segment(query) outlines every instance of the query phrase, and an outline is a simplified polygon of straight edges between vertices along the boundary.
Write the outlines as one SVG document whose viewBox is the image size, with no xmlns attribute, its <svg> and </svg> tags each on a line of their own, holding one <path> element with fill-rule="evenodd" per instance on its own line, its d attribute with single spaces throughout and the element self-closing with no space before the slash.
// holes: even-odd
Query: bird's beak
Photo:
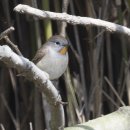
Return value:
<svg viewBox="0 0 130 130">
<path fill-rule="evenodd" d="M 63 46 L 63 48 L 59 50 L 59 53 L 63 55 L 65 55 L 67 53 L 68 49 L 69 46 L 67 45 L 65 46 Z"/>
</svg>

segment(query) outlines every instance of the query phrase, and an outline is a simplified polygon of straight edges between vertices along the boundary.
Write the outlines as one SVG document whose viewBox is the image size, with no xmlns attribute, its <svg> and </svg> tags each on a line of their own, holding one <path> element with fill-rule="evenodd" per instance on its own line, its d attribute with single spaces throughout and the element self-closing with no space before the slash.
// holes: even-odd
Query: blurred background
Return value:
<svg viewBox="0 0 130 130">
<path fill-rule="evenodd" d="M 67 37 L 71 44 L 69 51 L 69 66 L 66 73 L 59 80 L 59 88 L 58 90 L 61 95 L 64 102 L 68 102 L 68 105 L 64 105 L 66 126 L 71 126 L 78 123 L 81 123 L 112 112 L 116 110 L 121 106 L 126 105 L 130 105 L 130 76 L 129 67 L 130 63 L 129 59 L 130 49 L 130 37 L 117 33 L 110 33 L 99 27 L 87 26 L 75 26 L 68 24 L 66 30 Z M 10 69 L 0 61 L 0 129 L 3 130 L 30 130 L 28 129 L 41 130 L 47 128 L 47 118 L 50 116 L 47 114 L 48 108 L 44 100 L 44 96 L 36 89 L 34 84 L 22 77 L 16 77 L 17 73 L 14 69 Z M 62 0 L 0 0 L 0 33 L 12 25 L 16 30 L 10 34 L 10 40 L 18 46 L 23 55 L 31 60 L 35 54 L 36 50 L 52 35 L 59 34 L 59 29 L 60 21 L 53 21 L 45 19 L 41 20 L 35 17 L 14 12 L 13 9 L 17 4 L 26 4 L 39 9 L 57 12 L 62 12 Z M 68 8 L 68 14 L 94 18 L 108 21 L 129 27 L 130 25 L 130 0 L 69 0 L 70 2 Z M 4 40 L 0 41 L 1 45 L 6 43 Z"/>
</svg>

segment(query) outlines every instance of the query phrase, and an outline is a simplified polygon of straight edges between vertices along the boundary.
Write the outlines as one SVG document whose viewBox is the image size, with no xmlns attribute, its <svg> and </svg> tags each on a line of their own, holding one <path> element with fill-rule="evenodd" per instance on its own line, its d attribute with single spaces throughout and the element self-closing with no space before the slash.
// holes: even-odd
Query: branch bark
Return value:
<svg viewBox="0 0 130 130">
<path fill-rule="evenodd" d="M 37 84 L 38 89 L 45 94 L 47 100 L 50 106 L 51 114 L 51 129 L 54 130 L 58 130 L 58 129 L 62 130 L 64 126 L 64 116 L 63 105 L 61 103 L 61 98 L 58 92 L 49 79 L 49 75 L 45 72 L 41 71 L 38 67 L 27 59 L 22 56 L 20 56 L 15 53 L 6 45 L 2 46 L 0 46 L 0 60 L 7 64 L 8 67 L 12 67 L 21 72 L 25 72 L 25 78 L 26 78 Z"/>
<path fill-rule="evenodd" d="M 89 122 L 84 123 L 71 127 L 65 128 L 65 130 L 130 130 L 130 106 L 125 107 L 127 106 L 123 107 L 119 108 L 120 109 L 112 113 L 105 116 L 100 117 L 96 119 L 88 121 Z"/>
<path fill-rule="evenodd" d="M 29 7 L 31 6 L 25 5 L 20 4 L 18 5 L 14 8 L 14 11 L 24 14 L 24 13 L 30 15 L 35 16 L 41 19 L 48 18 L 48 19 L 64 21 L 71 24 L 75 25 L 77 24 L 87 26 L 87 25 L 90 26 L 94 26 L 101 27 L 105 29 L 110 32 L 117 32 L 130 36 L 130 29 L 124 26 L 123 26 L 116 24 L 106 21 L 98 19 L 96 19 L 88 17 L 83 17 L 71 15 L 64 13 L 56 13 L 48 11 L 43 11 L 35 8 Z"/>
</svg>

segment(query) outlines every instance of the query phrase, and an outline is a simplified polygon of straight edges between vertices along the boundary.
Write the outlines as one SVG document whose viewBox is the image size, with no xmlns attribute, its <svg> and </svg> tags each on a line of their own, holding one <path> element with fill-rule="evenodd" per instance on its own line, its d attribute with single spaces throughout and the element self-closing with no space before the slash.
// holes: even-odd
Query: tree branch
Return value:
<svg viewBox="0 0 130 130">
<path fill-rule="evenodd" d="M 126 106 L 124 107 L 118 108 L 120 109 L 112 113 L 98 118 L 93 120 L 91 120 L 87 122 L 77 125 L 76 125 L 72 127 L 65 128 L 65 130 L 130 130 L 130 123 L 129 125 L 130 119 L 130 106 Z"/>
<path fill-rule="evenodd" d="M 71 15 L 64 13 L 56 13 L 48 11 L 43 11 L 35 8 L 29 7 L 31 6 L 25 5 L 20 4 L 18 5 L 14 8 L 14 11 L 21 13 L 25 13 L 30 15 L 35 16 L 41 19 L 47 18 L 50 19 L 64 21 L 71 24 L 75 25 L 77 24 L 87 26 L 87 25 L 90 26 L 96 26 L 101 27 L 105 29 L 110 32 L 117 32 L 122 33 L 126 35 L 130 36 L 130 29 L 124 26 L 123 26 L 116 24 L 106 21 L 98 19 L 96 19 L 88 17 L 83 17 Z"/>
<path fill-rule="evenodd" d="M 15 30 L 14 27 L 10 26 L 12 27 L 10 27 L 0 34 L 0 41 L 2 39 L 10 33 Z"/>
<path fill-rule="evenodd" d="M 4 39 L 8 45 L 10 45 L 17 53 L 18 54 L 22 56 L 22 54 L 16 45 L 10 40 L 8 36 L 11 32 L 15 30 L 15 28 L 11 26 L 11 27 L 8 28 L 0 34 L 0 40 Z"/>
<path fill-rule="evenodd" d="M 18 48 L 18 46 L 13 43 L 9 38 L 10 37 L 6 36 L 2 39 L 5 39 L 6 43 L 12 47 L 13 50 L 14 48 L 14 50 L 18 55 L 22 56 L 22 54 Z"/>
<path fill-rule="evenodd" d="M 53 85 L 49 79 L 49 75 L 45 72 L 41 71 L 38 67 L 27 59 L 23 57 L 18 55 L 11 50 L 7 45 L 3 45 L 5 46 L 0 46 L 0 60 L 2 61 L 8 65 L 8 67 L 12 67 L 21 72 L 25 72 L 25 78 L 26 78 L 37 84 L 38 89 L 45 94 L 47 100 L 50 106 L 51 114 L 51 129 L 54 130 L 62 129 L 64 126 L 64 116 L 63 105 L 61 103 L 61 98 L 55 87 Z"/>
</svg>

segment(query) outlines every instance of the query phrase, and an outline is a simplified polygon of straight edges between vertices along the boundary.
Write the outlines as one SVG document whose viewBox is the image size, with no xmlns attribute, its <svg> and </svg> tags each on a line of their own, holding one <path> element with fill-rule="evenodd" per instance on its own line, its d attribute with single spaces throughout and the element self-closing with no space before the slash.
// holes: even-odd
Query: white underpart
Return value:
<svg viewBox="0 0 130 130">
<path fill-rule="evenodd" d="M 67 55 L 63 55 L 58 52 L 54 51 L 53 49 L 49 48 L 48 52 L 49 53 L 45 55 L 36 65 L 42 70 L 48 73 L 51 80 L 58 79 L 65 71 L 67 67 L 68 63 L 68 53 L 65 54 Z"/>
</svg>

